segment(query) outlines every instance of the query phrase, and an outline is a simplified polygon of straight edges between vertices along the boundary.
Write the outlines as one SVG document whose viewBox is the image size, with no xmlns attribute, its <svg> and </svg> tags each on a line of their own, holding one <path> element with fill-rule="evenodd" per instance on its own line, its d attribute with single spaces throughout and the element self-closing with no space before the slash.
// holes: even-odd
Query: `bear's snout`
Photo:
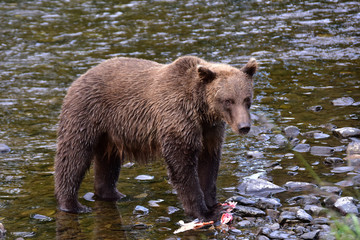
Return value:
<svg viewBox="0 0 360 240">
<path fill-rule="evenodd" d="M 250 124 L 239 124 L 238 126 L 238 130 L 239 134 L 245 135 L 246 134 L 250 131 L 251 127 Z"/>
</svg>

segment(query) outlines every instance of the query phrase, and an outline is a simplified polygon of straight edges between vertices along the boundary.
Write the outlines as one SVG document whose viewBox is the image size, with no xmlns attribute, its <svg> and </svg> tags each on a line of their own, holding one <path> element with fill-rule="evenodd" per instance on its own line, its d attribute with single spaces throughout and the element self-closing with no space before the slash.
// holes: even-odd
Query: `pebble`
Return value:
<svg viewBox="0 0 360 240">
<path fill-rule="evenodd" d="M 310 152 L 312 155 L 319 156 L 331 156 L 334 152 L 335 151 L 334 148 L 330 147 L 322 146 L 314 146 L 312 147 L 311 148 Z"/>
<path fill-rule="evenodd" d="M 159 223 L 171 222 L 169 221 L 171 221 L 170 217 L 169 217 L 162 216 L 158 217 L 155 221 Z"/>
<path fill-rule="evenodd" d="M 290 181 L 286 183 L 282 186 L 285 188 L 289 191 L 297 192 L 298 191 L 308 191 L 313 190 L 317 188 L 318 188 L 317 185 L 311 183 L 303 182 L 298 182 Z"/>
<path fill-rule="evenodd" d="M 306 210 L 300 209 L 296 212 L 296 218 L 304 222 L 311 222 L 313 220 L 312 216 L 305 211 Z"/>
<path fill-rule="evenodd" d="M 351 213 L 356 214 L 360 213 L 359 212 L 355 204 L 354 203 L 354 198 L 352 197 L 341 197 L 335 202 L 334 207 L 338 209 L 340 212 L 341 213 L 345 215 Z"/>
<path fill-rule="evenodd" d="M 0 144 L 0 152 L 1 154 L 10 152 L 11 150 L 8 146 L 4 144 Z"/>
<path fill-rule="evenodd" d="M 170 205 L 167 209 L 168 214 L 170 215 L 180 210 L 179 208 L 171 206 Z"/>
<path fill-rule="evenodd" d="M 298 152 L 309 152 L 311 147 L 310 146 L 309 144 L 299 144 L 295 146 L 292 150 Z"/>
<path fill-rule="evenodd" d="M 344 162 L 345 161 L 341 158 L 335 157 L 326 157 L 324 161 L 324 164 L 329 165 L 334 165 L 343 164 Z"/>
<path fill-rule="evenodd" d="M 161 206 L 157 203 L 160 203 L 164 201 L 163 199 L 160 199 L 156 200 L 152 200 L 148 201 L 149 205 L 149 206 L 154 207 L 159 207 Z"/>
<path fill-rule="evenodd" d="M 146 175 L 138 175 L 138 176 L 134 178 L 137 180 L 144 180 L 142 181 L 149 180 L 153 180 L 154 178 L 154 176 Z"/>
<path fill-rule="evenodd" d="M 31 215 L 30 217 L 36 220 L 38 220 L 42 222 L 49 222 L 53 220 L 52 218 L 44 215 L 38 214 L 33 214 L 35 215 Z"/>
<path fill-rule="evenodd" d="M 290 221 L 296 220 L 296 214 L 293 212 L 288 211 L 284 211 L 280 214 L 279 221 L 280 224 L 284 224 L 285 222 Z"/>
<path fill-rule="evenodd" d="M 83 198 L 88 201 L 93 202 L 96 200 L 94 198 L 95 194 L 91 192 L 87 192 L 87 193 L 83 195 Z"/>
<path fill-rule="evenodd" d="M 320 214 L 325 213 L 326 213 L 327 209 L 316 205 L 305 205 L 304 208 L 304 210 L 312 214 L 313 215 L 319 216 Z"/>
<path fill-rule="evenodd" d="M 320 190 L 324 192 L 331 193 L 333 193 L 339 195 L 342 193 L 342 189 L 338 187 L 334 186 L 323 186 L 319 188 L 321 189 Z"/>
<path fill-rule="evenodd" d="M 314 231 L 308 232 L 301 235 L 300 238 L 303 239 L 317 239 L 320 232 L 320 230 L 316 230 Z"/>
<path fill-rule="evenodd" d="M 354 137 L 360 136 L 360 129 L 352 127 L 344 127 L 342 128 L 338 128 L 334 130 L 333 131 L 333 132 L 335 136 L 343 138 Z"/>
<path fill-rule="evenodd" d="M 238 226 L 242 228 L 249 227 L 253 226 L 254 225 L 253 222 L 252 222 L 248 220 L 243 220 L 239 222 L 238 221 L 237 226 Z"/>
<path fill-rule="evenodd" d="M 285 128 L 284 131 L 286 137 L 291 140 L 292 139 L 296 138 L 300 133 L 300 131 L 298 127 L 294 126 L 289 126 Z"/>
<path fill-rule="evenodd" d="M 265 155 L 261 152 L 257 151 L 248 151 L 247 154 L 247 158 L 263 158 L 264 156 Z"/>
<path fill-rule="evenodd" d="M 138 205 L 137 205 L 134 210 L 133 213 L 133 214 L 142 215 L 148 215 L 149 213 L 149 209 L 145 207 Z"/>
<path fill-rule="evenodd" d="M 243 181 L 237 188 L 240 194 L 253 196 L 266 197 L 272 194 L 281 192 L 285 191 L 285 189 L 266 180 L 260 179 L 251 179 L 247 178 L 243 180 Z"/>
<path fill-rule="evenodd" d="M 234 212 L 241 216 L 254 216 L 252 217 L 264 216 L 266 215 L 265 212 L 257 208 L 248 206 L 237 205 L 234 210 Z"/>
<path fill-rule="evenodd" d="M 355 102 L 353 98 L 349 97 L 341 97 L 343 98 L 338 98 L 334 100 L 332 100 L 333 105 L 336 106 L 349 106 L 353 104 Z"/>
<path fill-rule="evenodd" d="M 309 110 L 316 112 L 318 112 L 322 110 L 324 108 L 320 105 L 315 105 L 317 106 L 313 106 L 309 107 Z"/>
<path fill-rule="evenodd" d="M 343 166 L 341 167 L 336 167 L 331 170 L 332 173 L 344 173 L 349 172 L 354 170 L 354 167 L 352 166 Z"/>
</svg>

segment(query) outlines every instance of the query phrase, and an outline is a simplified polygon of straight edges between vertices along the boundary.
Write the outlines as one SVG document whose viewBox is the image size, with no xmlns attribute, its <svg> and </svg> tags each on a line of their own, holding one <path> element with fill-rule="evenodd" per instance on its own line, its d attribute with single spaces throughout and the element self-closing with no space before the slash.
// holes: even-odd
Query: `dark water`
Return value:
<svg viewBox="0 0 360 240">
<path fill-rule="evenodd" d="M 347 142 L 338 139 L 321 126 L 328 123 L 341 127 L 360 127 L 359 106 L 333 107 L 331 100 L 346 96 L 352 97 L 355 101 L 360 101 L 360 3 L 356 1 L 194 1 L 115 1 L 63 0 L 57 1 L 41 0 L 35 1 L 0 1 L 0 143 L 5 143 L 13 149 L 10 153 L 0 155 L 0 221 L 6 226 L 8 240 L 17 237 L 43 239 L 64 238 L 83 239 L 164 239 L 178 237 L 185 239 L 214 237 L 214 231 L 198 231 L 176 236 L 172 233 L 177 227 L 175 223 L 185 217 L 182 210 L 169 214 L 169 207 L 181 208 L 166 179 L 166 172 L 162 162 L 144 166 L 136 165 L 123 169 L 118 188 L 130 198 L 117 204 L 80 200 L 95 209 L 93 213 L 79 216 L 57 213 L 53 192 L 53 160 L 56 147 L 56 128 L 62 100 L 70 83 L 89 68 L 105 59 L 117 56 L 129 56 L 149 59 L 164 63 L 170 62 L 182 55 L 195 55 L 210 61 L 228 63 L 240 68 L 252 55 L 261 63 L 259 72 L 256 76 L 256 96 L 252 112 L 261 119 L 254 123 L 262 133 L 242 138 L 234 135 L 229 131 L 226 139 L 219 181 L 219 199 L 223 201 L 236 194 L 235 188 L 243 177 L 262 171 L 269 161 L 280 160 L 283 168 L 270 173 L 275 183 L 280 185 L 288 181 L 303 181 L 314 182 L 314 176 L 304 168 L 303 162 L 288 149 L 279 149 L 272 141 L 273 136 L 289 125 L 295 125 L 303 132 L 318 130 L 330 134 L 330 138 L 318 140 L 306 139 L 311 145 L 336 147 L 346 146 Z M 303 153 L 304 157 L 322 181 L 333 184 L 345 178 L 347 174 L 330 174 L 331 168 L 323 164 L 324 157 Z M 91 172 L 85 180 L 81 188 L 80 196 L 93 191 Z M 262 152 L 264 156 L 257 159 L 245 158 L 248 150 Z M 149 208 L 149 213 L 144 215 L 133 212 L 137 205 Z M 288 176 L 286 167 L 300 166 L 296 176 Z M 139 181 L 135 177 L 142 174 L 154 176 L 153 180 Z M 307 108 L 320 104 L 323 110 L 315 113 Z M 149 206 L 149 200 L 164 200 L 158 203 L 159 207 Z M 333 156 L 344 157 L 345 151 L 337 151 Z M 351 187 L 344 189 L 347 194 L 355 194 Z M 161 216 L 170 218 L 169 222 L 158 221 Z"/>
</svg>

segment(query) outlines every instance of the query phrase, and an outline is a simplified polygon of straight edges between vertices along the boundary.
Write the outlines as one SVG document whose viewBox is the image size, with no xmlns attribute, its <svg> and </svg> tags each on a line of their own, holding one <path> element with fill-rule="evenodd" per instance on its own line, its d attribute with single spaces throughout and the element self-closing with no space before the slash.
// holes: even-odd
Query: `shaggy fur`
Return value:
<svg viewBox="0 0 360 240">
<path fill-rule="evenodd" d="M 86 172 L 93 162 L 95 175 L 95 195 L 100 199 L 114 201 L 124 197 L 116 188 L 122 162 L 126 158 L 143 163 L 162 157 L 166 163 L 170 180 L 177 192 L 187 214 L 205 220 L 213 220 L 219 218 L 219 208 L 216 198 L 216 184 L 226 121 L 235 133 L 246 134 L 250 128 L 250 119 L 249 110 L 253 93 L 252 77 L 257 68 L 256 60 L 252 59 L 240 70 L 224 64 L 210 63 L 196 57 L 187 56 L 178 59 L 170 64 L 161 64 L 147 60 L 128 58 L 114 58 L 106 61 L 91 69 L 75 81 L 69 89 L 64 101 L 59 123 L 57 152 L 55 160 L 55 192 L 59 207 L 63 211 L 77 213 L 91 210 L 78 202 L 78 190 Z"/>
</svg>

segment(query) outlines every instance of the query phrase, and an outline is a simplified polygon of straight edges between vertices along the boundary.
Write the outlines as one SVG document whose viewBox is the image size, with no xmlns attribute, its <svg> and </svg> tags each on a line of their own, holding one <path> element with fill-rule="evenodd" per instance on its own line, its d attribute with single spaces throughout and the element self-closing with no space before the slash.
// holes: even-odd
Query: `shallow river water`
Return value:
<svg viewBox="0 0 360 240">
<path fill-rule="evenodd" d="M 161 161 L 145 166 L 127 164 L 122 171 L 117 188 L 129 197 L 118 203 L 91 202 L 81 198 L 82 203 L 94 208 L 93 213 L 76 216 L 57 212 L 53 191 L 53 162 L 56 146 L 56 128 L 62 101 L 71 82 L 89 68 L 106 59 L 117 56 L 137 57 L 167 63 L 182 55 L 195 55 L 210 61 L 221 62 L 240 67 L 251 57 L 255 57 L 261 65 L 255 79 L 255 97 L 252 109 L 255 127 L 249 136 L 239 137 L 227 131 L 218 185 L 218 199 L 223 201 L 236 194 L 236 187 L 244 177 L 263 171 L 270 161 L 279 161 L 282 167 L 269 173 L 275 184 L 282 185 L 288 181 L 300 181 L 313 182 L 317 179 L 332 185 L 346 178 L 346 174 L 331 173 L 332 167 L 323 164 L 325 156 L 317 156 L 310 153 L 300 153 L 300 157 L 287 147 L 281 147 L 273 142 L 274 136 L 290 125 L 297 126 L 302 133 L 315 130 L 329 134 L 328 138 L 318 139 L 301 137 L 300 140 L 315 146 L 330 146 L 336 149 L 332 156 L 343 158 L 347 155 L 344 150 L 349 141 L 336 138 L 324 125 L 333 124 L 339 127 L 360 127 L 360 105 L 334 106 L 331 101 L 341 97 L 352 97 L 356 102 L 360 102 L 360 3 L 356 1 L 262 1 L 202 1 L 198 0 L 180 1 L 166 0 L 142 1 L 38 0 L 19 1 L 3 0 L 0 4 L 0 142 L 9 146 L 12 152 L 0 154 L 0 220 L 7 230 L 6 238 L 63 239 L 197 239 L 218 238 L 212 230 L 194 231 L 180 235 L 173 234 L 179 220 L 186 219 L 180 205 L 167 180 L 165 167 Z M 80 197 L 93 190 L 93 176 L 91 170 L 81 186 Z M 344 195 L 358 197 L 355 187 L 343 187 Z M 264 155 L 256 158 L 247 158 L 248 151 L 258 151 Z M 148 175 L 154 177 L 149 180 L 138 180 L 134 178 L 140 175 Z M 146 207 L 145 211 L 136 211 L 136 206 Z M 314 106 L 321 106 L 321 111 L 310 110 Z M 246 230 L 238 239 L 248 238 Z"/>
</svg>

